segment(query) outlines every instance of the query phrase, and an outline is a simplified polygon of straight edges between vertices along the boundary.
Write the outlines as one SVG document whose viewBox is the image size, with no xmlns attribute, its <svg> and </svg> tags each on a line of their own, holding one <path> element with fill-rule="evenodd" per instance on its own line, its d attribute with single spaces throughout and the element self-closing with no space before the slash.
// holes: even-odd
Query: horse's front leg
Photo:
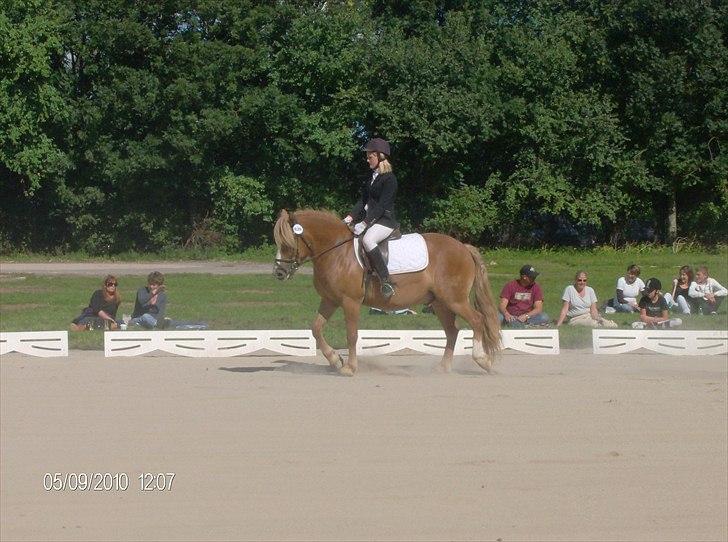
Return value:
<svg viewBox="0 0 728 542">
<path fill-rule="evenodd" d="M 356 372 L 358 367 L 358 363 L 356 351 L 356 346 L 358 338 L 358 325 L 359 321 L 361 304 L 359 300 L 355 300 L 350 298 L 344 298 L 342 305 L 344 311 L 347 331 L 347 343 L 349 355 L 347 362 L 340 370 L 340 373 L 345 376 L 353 376 Z"/>
<path fill-rule="evenodd" d="M 332 369 L 337 370 L 341 369 L 344 364 L 343 359 L 326 341 L 323 334 L 323 330 L 324 326 L 338 307 L 332 302 L 322 298 L 316 317 L 312 325 L 312 333 L 316 341 L 317 348 L 320 350 L 329 363 Z"/>
</svg>

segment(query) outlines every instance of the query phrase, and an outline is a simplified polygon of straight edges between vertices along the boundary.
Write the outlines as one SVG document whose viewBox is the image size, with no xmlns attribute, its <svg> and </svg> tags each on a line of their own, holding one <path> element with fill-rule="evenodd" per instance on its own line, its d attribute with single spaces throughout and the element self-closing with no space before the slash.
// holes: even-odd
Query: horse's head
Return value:
<svg viewBox="0 0 728 542">
<path fill-rule="evenodd" d="M 300 265 L 309 259 L 313 259 L 351 240 L 351 234 L 339 219 L 331 213 L 323 211 L 304 210 L 290 213 L 284 209 L 280 213 L 274 227 L 274 235 L 277 251 L 273 274 L 278 280 L 285 280 L 291 278 Z M 314 254 L 314 245 L 320 253 Z M 342 239 L 339 243 L 338 238 Z"/>
<path fill-rule="evenodd" d="M 300 259 L 299 248 L 299 240 L 294 228 L 292 217 L 284 208 L 280 213 L 278 218 L 274 226 L 274 239 L 277 247 L 277 251 L 273 273 L 276 278 L 280 280 L 285 280 L 291 278 L 302 262 Z M 295 229 L 300 230 L 300 226 Z"/>
<path fill-rule="evenodd" d="M 291 278 L 300 265 L 313 255 L 312 247 L 304 234 L 304 227 L 295 213 L 284 210 L 280 212 L 279 217 L 274 227 L 274 237 L 277 247 L 277 252 L 273 275 L 280 280 L 285 280 Z"/>
</svg>

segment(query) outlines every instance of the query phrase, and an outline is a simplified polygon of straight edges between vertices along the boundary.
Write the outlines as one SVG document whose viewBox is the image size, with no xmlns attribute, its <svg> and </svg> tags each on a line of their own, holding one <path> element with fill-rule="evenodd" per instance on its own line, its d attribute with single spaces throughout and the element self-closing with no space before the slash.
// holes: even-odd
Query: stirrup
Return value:
<svg viewBox="0 0 728 542">
<path fill-rule="evenodd" d="M 389 282 L 382 282 L 381 287 L 381 294 L 387 299 L 393 296 L 395 292 L 395 289 L 393 285 Z"/>
</svg>

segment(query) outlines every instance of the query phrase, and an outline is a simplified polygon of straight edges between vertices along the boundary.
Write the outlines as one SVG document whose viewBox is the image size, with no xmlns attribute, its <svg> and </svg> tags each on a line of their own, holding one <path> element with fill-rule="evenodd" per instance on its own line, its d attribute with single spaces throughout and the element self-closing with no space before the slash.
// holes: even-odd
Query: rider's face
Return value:
<svg viewBox="0 0 728 542">
<path fill-rule="evenodd" d="M 375 169 L 377 168 L 379 164 L 379 160 L 376 152 L 367 152 L 366 155 L 366 159 L 369 165 L 370 169 Z"/>
</svg>

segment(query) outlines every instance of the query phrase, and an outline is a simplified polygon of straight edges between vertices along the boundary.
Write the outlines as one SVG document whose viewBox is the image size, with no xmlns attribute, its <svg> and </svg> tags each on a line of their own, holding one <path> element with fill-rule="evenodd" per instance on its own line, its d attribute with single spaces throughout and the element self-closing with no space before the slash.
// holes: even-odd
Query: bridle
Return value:
<svg viewBox="0 0 728 542">
<path fill-rule="evenodd" d="M 291 217 L 289 222 L 292 226 L 293 233 L 296 241 L 295 252 L 293 259 L 276 258 L 273 274 L 278 280 L 285 280 L 290 278 L 302 264 L 309 260 L 313 261 L 327 253 L 347 243 L 353 241 L 354 236 L 339 242 L 315 255 L 315 253 L 312 246 L 307 239 L 303 236 L 304 231 L 302 226 L 295 221 L 292 212 Z M 303 259 L 299 259 L 299 239 L 303 242 L 311 256 Z"/>
</svg>

